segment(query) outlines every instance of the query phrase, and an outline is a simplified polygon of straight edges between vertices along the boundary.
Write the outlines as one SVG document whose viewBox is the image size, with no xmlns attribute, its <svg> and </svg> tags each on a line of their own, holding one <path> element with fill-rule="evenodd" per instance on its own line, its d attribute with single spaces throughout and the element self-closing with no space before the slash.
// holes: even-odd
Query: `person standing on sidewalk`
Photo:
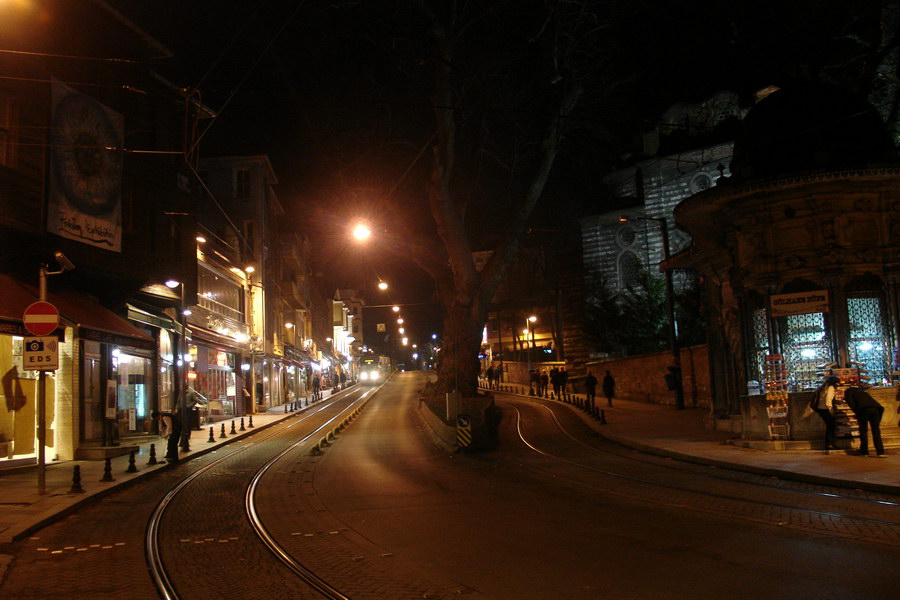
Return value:
<svg viewBox="0 0 900 600">
<path fill-rule="evenodd" d="M 597 379 L 589 369 L 585 380 L 586 400 L 589 411 L 593 411 L 595 403 L 595 399 L 596 387 L 598 382 Z"/>
<path fill-rule="evenodd" d="M 182 426 L 181 421 L 177 414 L 169 412 L 152 411 L 151 416 L 160 422 L 160 436 L 167 440 L 167 451 L 164 458 L 170 463 L 177 463 L 179 459 L 179 442 L 182 432 Z"/>
<path fill-rule="evenodd" d="M 609 408 L 613 406 L 612 401 L 615 391 L 615 380 L 611 374 L 610 370 L 607 370 L 603 380 L 602 387 L 603 393 L 607 400 Z"/>
<path fill-rule="evenodd" d="M 829 376 L 817 390 L 812 402 L 811 407 L 820 417 L 823 421 L 826 427 L 825 436 L 825 450 L 833 449 L 837 449 L 834 444 L 836 425 L 836 420 L 833 413 L 834 409 L 834 400 L 839 379 L 834 376 Z"/>
<path fill-rule="evenodd" d="M 561 367 L 559 372 L 560 392 L 562 394 L 566 394 L 567 392 L 566 388 L 568 379 L 568 373 L 565 367 Z"/>
<path fill-rule="evenodd" d="M 844 399 L 856 416 L 859 426 L 860 442 L 859 455 L 868 456 L 868 430 L 870 427 L 877 457 L 882 458 L 885 453 L 880 430 L 880 424 L 885 408 L 879 403 L 860 385 L 859 387 L 851 387 L 844 392 Z"/>
</svg>

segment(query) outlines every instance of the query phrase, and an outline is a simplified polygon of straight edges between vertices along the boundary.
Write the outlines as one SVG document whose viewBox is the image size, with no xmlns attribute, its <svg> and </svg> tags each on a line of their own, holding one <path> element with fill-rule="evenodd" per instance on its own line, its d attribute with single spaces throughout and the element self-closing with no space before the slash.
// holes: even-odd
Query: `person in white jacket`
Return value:
<svg viewBox="0 0 900 600">
<path fill-rule="evenodd" d="M 839 383 L 839 379 L 834 376 L 828 376 L 817 390 L 812 405 L 813 410 L 818 414 L 825 424 L 825 450 L 837 449 L 834 444 L 836 425 L 836 420 L 834 414 L 834 400 L 836 393 L 836 388 Z"/>
</svg>

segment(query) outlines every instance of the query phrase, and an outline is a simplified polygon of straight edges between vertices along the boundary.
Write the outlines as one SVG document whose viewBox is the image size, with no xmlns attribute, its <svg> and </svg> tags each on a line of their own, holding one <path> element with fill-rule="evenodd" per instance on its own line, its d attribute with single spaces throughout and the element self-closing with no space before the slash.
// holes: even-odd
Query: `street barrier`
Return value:
<svg viewBox="0 0 900 600">
<path fill-rule="evenodd" d="M 111 458 L 109 457 L 105 457 L 104 472 L 102 477 L 100 481 L 103 482 L 111 482 L 116 480 L 112 477 Z"/>
<path fill-rule="evenodd" d="M 214 427 L 210 426 L 209 431 L 209 436 L 208 443 L 215 443 Z"/>
<path fill-rule="evenodd" d="M 72 485 L 68 493 L 84 493 L 84 490 L 81 485 L 81 479 L 80 466 L 76 464 L 73 469 L 73 476 Z"/>
<path fill-rule="evenodd" d="M 231 421 L 231 425 L 230 434 L 232 434 L 233 435 L 237 433 L 234 420 Z"/>
<path fill-rule="evenodd" d="M 135 458 L 136 450 L 131 450 L 129 454 L 129 465 L 125 472 L 128 473 L 135 473 L 139 471 L 136 467 Z"/>
<path fill-rule="evenodd" d="M 241 431 L 245 431 L 245 424 L 244 419 L 242 416 L 240 419 L 240 426 L 239 430 Z"/>
<path fill-rule="evenodd" d="M 248 427 L 250 428 L 254 428 L 253 419 L 252 413 L 250 416 L 249 414 L 249 422 Z"/>
<path fill-rule="evenodd" d="M 152 466 L 158 464 L 157 456 L 156 455 L 155 444 L 150 443 L 149 452 L 149 459 L 147 464 Z"/>
<path fill-rule="evenodd" d="M 223 422 L 221 425 L 221 429 L 219 437 L 219 439 L 223 439 L 227 437 L 225 429 L 225 425 Z"/>
</svg>

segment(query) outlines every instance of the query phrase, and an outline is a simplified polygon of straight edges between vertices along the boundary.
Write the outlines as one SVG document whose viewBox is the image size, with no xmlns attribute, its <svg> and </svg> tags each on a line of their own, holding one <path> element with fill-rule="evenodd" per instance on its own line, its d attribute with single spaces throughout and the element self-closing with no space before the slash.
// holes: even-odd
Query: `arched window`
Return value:
<svg viewBox="0 0 900 600">
<path fill-rule="evenodd" d="M 778 318 L 778 327 L 781 347 L 788 373 L 789 387 L 794 390 L 815 388 L 820 382 L 818 365 L 835 361 L 831 340 L 827 313 L 816 312 L 812 313 L 790 315 Z M 823 289 L 821 285 L 805 280 L 794 280 L 785 286 L 781 293 L 793 293 L 817 291 Z"/>
<path fill-rule="evenodd" d="M 636 254 L 627 250 L 619 256 L 618 263 L 618 271 L 619 287 L 621 291 L 631 286 L 638 285 L 641 268 L 641 264 Z"/>
<path fill-rule="evenodd" d="M 868 371 L 870 383 L 877 384 L 887 383 L 890 372 L 892 342 L 890 341 L 889 328 L 885 320 L 883 281 L 870 273 L 852 280 L 846 287 L 846 297 L 848 329 L 847 349 L 849 360 L 859 363 Z"/>
</svg>

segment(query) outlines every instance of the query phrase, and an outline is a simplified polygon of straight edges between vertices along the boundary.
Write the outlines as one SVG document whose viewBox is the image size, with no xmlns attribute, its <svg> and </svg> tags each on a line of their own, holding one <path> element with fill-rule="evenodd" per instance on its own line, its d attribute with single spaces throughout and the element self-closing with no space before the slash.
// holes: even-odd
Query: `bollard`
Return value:
<svg viewBox="0 0 900 600">
<path fill-rule="evenodd" d="M 215 443 L 214 427 L 213 429 L 212 425 L 209 429 L 209 436 L 208 443 Z"/>
<path fill-rule="evenodd" d="M 604 424 L 603 425 L 607 424 L 607 420 L 606 419 L 604 410 L 601 409 L 600 412 L 600 424 Z"/>
<path fill-rule="evenodd" d="M 250 416 L 249 414 L 249 422 L 248 427 L 250 428 L 254 428 L 253 419 L 252 413 Z"/>
<path fill-rule="evenodd" d="M 157 456 L 156 455 L 155 444 L 150 444 L 148 465 L 154 465 L 158 464 Z"/>
<path fill-rule="evenodd" d="M 326 437 L 327 441 L 332 442 L 335 440 L 335 435 L 334 430 L 330 430 L 332 431 L 329 431 Z"/>
<path fill-rule="evenodd" d="M 288 412 L 288 406 L 286 403 L 284 406 L 284 413 L 287 414 Z"/>
<path fill-rule="evenodd" d="M 233 435 L 237 433 L 234 420 L 232 420 L 231 423 L 230 434 L 232 434 Z"/>
<path fill-rule="evenodd" d="M 128 473 L 134 473 L 138 472 L 135 462 L 135 452 L 133 449 L 129 454 L 129 465 L 125 472 Z"/>
<path fill-rule="evenodd" d="M 227 437 L 226 434 L 225 428 L 225 424 L 223 422 L 221 425 L 221 429 L 219 437 L 219 439 L 223 439 Z"/>
<path fill-rule="evenodd" d="M 113 477 L 112 478 L 111 460 L 110 456 L 105 458 L 104 472 L 103 476 L 100 481 L 103 482 L 110 482 L 115 481 Z"/>
<path fill-rule="evenodd" d="M 245 418 L 241 417 L 240 422 L 240 426 L 239 430 L 241 431 L 245 431 L 245 426 L 244 419 Z"/>
<path fill-rule="evenodd" d="M 80 466 L 76 464 L 73 469 L 73 474 L 72 485 L 68 493 L 85 493 L 81 485 L 81 479 Z"/>
</svg>

